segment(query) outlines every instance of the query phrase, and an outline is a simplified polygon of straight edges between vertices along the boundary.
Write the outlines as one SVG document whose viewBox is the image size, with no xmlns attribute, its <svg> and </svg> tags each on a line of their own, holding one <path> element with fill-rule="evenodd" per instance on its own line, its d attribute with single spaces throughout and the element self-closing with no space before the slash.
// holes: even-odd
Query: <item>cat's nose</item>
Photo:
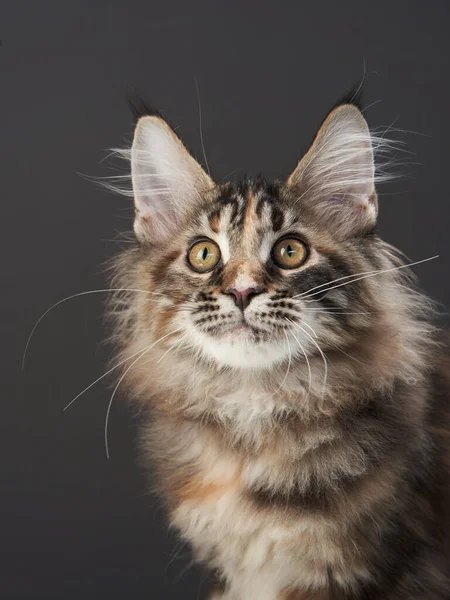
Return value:
<svg viewBox="0 0 450 600">
<path fill-rule="evenodd" d="M 229 289 L 226 293 L 234 296 L 234 300 L 236 305 L 243 311 L 246 309 L 253 297 L 263 292 L 262 291 L 252 287 L 244 289 L 239 289 L 233 288 Z"/>
</svg>

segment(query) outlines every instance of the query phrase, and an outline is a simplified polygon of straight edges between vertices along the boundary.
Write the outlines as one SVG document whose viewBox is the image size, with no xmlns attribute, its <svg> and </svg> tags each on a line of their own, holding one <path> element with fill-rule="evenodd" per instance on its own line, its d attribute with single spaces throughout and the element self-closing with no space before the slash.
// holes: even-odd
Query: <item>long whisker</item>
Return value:
<svg viewBox="0 0 450 600">
<path fill-rule="evenodd" d="M 340 315 L 363 315 L 372 314 L 376 311 L 365 311 L 349 312 L 347 311 L 343 312 L 339 311 L 339 309 L 334 310 L 332 309 L 319 309 L 310 307 L 306 307 L 301 310 L 306 311 L 310 311 L 320 313 L 324 313 Z"/>
<path fill-rule="evenodd" d="M 357 88 L 352 95 L 350 102 L 354 102 L 357 99 L 360 92 L 365 83 L 366 77 L 366 64 L 365 57 L 363 57 L 363 73 L 362 78 Z"/>
<path fill-rule="evenodd" d="M 326 357 L 322 350 L 314 338 L 299 324 L 287 319 L 290 323 L 302 331 L 312 342 L 318 350 L 322 358 L 324 366 L 324 373 L 323 392 L 322 394 L 324 397 L 328 375 L 328 362 Z"/>
<path fill-rule="evenodd" d="M 367 366 L 367 364 L 353 356 L 349 354 L 342 349 L 335 345 L 334 344 L 333 349 L 336 351 L 340 352 L 349 358 L 355 361 L 364 366 Z"/>
<path fill-rule="evenodd" d="M 322 312 L 330 312 L 341 311 L 344 309 L 341 307 L 325 307 L 322 306 L 318 307 L 304 307 L 301 309 L 307 311 Z M 369 311 L 363 311 L 365 315 Z"/>
<path fill-rule="evenodd" d="M 65 411 L 82 395 L 109 374 L 123 364 L 131 359 L 135 356 L 143 351 L 142 349 L 129 356 L 118 363 L 98 378 L 85 388 L 78 394 L 64 407 L 63 411 Z"/>
<path fill-rule="evenodd" d="M 180 339 L 170 346 L 168 350 L 159 358 L 156 364 L 159 364 L 165 357 L 168 353 L 176 348 L 178 349 L 186 337 L 187 336 L 182 336 Z"/>
<path fill-rule="evenodd" d="M 292 330 L 291 333 L 294 338 L 298 344 L 305 358 L 306 363 L 307 363 L 309 378 L 309 385 L 307 394 L 305 398 L 305 401 L 309 396 L 311 391 L 312 383 L 312 373 L 310 363 L 306 352 L 304 348 Z"/>
<path fill-rule="evenodd" d="M 357 277 L 346 283 L 337 285 L 326 289 L 327 292 L 333 289 L 367 278 L 372 277 L 386 273 L 407 268 L 413 266 L 439 258 L 439 254 L 431 257 L 418 261 L 396 267 L 374 271 L 363 272 L 339 278 L 314 287 L 307 291 L 292 297 L 294 298 L 301 297 L 311 297 L 323 292 L 321 291 L 310 294 L 313 291 L 339 281 Z"/>
<path fill-rule="evenodd" d="M 116 369 L 126 362 L 130 360 L 135 356 L 143 351 L 143 349 L 141 349 L 121 361 L 114 366 L 106 372 L 85 388 L 66 405 L 63 410 L 65 411 L 67 409 L 82 395 L 109 374 Z"/>
<path fill-rule="evenodd" d="M 317 339 L 317 335 L 311 326 L 304 321 L 302 321 L 303 325 L 307 327 L 308 327 L 308 328 L 313 334 Z"/>
<path fill-rule="evenodd" d="M 148 352 L 157 344 L 171 335 L 179 331 L 183 328 L 179 328 L 174 330 L 163 336 L 156 341 L 151 344 L 146 348 L 140 352 L 140 354 L 127 368 L 123 374 L 120 378 L 113 391 L 110 399 L 108 405 L 105 418 L 104 435 L 105 447 L 106 455 L 109 460 L 110 456 L 109 454 L 108 437 L 108 425 L 111 408 L 114 397 L 122 382 L 128 373 L 135 364 Z"/>
<path fill-rule="evenodd" d="M 199 115 L 199 124 L 200 138 L 202 149 L 203 154 L 207 169 L 209 176 L 211 176 L 209 166 L 206 155 L 203 137 L 202 124 L 202 114 L 200 98 L 199 88 L 197 79 L 195 78 L 195 82 L 197 95 Z"/>
<path fill-rule="evenodd" d="M 60 300 L 48 308 L 39 318 L 32 329 L 25 346 L 24 352 L 22 360 L 22 372 L 24 368 L 28 348 L 35 331 L 40 323 L 48 313 L 59 305 L 65 302 L 74 298 L 86 295 L 92 294 L 114 292 L 123 291 L 136 292 L 147 293 L 145 294 L 164 296 L 163 294 L 149 291 L 131 288 L 107 288 L 105 289 L 91 290 L 78 293 L 67 297 Z"/>
<path fill-rule="evenodd" d="M 289 357 L 287 369 L 284 377 L 280 385 L 276 391 L 275 393 L 278 393 L 282 388 L 288 376 L 290 370 L 292 359 L 292 354 L 288 338 L 286 331 L 284 331 L 285 336 L 289 355 Z"/>
<path fill-rule="evenodd" d="M 127 368 L 123 374 L 120 378 L 114 389 L 109 401 L 107 409 L 105 418 L 104 435 L 104 439 L 106 455 L 107 459 L 110 458 L 108 442 L 108 427 L 109 417 L 113 400 L 116 393 L 120 385 L 125 377 L 133 366 L 152 348 L 148 347 L 143 351 L 141 351 L 139 355 Z"/>
</svg>

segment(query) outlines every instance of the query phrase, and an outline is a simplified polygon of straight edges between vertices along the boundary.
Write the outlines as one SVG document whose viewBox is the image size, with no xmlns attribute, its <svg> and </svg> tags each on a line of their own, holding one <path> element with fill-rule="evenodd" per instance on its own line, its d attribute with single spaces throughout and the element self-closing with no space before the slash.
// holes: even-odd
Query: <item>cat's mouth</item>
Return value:
<svg viewBox="0 0 450 600">
<path fill-rule="evenodd" d="M 250 323 L 248 319 L 243 315 L 242 315 L 241 319 L 236 322 L 230 324 L 221 330 L 220 335 L 226 338 L 232 337 L 233 339 L 237 338 L 250 339 L 250 340 L 257 337 L 268 333 L 268 332 Z"/>
<path fill-rule="evenodd" d="M 244 334 L 252 332 L 256 333 L 256 329 L 252 326 L 244 319 L 242 321 L 238 323 L 231 326 L 226 332 L 227 333 L 234 333 L 238 334 L 240 333 Z"/>
</svg>

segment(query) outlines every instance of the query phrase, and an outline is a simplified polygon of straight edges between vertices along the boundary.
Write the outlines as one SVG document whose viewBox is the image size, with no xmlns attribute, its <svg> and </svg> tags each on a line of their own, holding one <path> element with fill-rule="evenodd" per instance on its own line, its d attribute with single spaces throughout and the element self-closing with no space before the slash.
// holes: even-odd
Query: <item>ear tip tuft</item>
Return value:
<svg viewBox="0 0 450 600">
<path fill-rule="evenodd" d="M 127 102 L 133 116 L 134 122 L 137 123 L 142 117 L 149 116 L 158 117 L 163 120 L 163 117 L 159 109 L 151 105 L 141 96 L 135 92 L 129 91 L 126 96 Z"/>
<path fill-rule="evenodd" d="M 364 81 L 355 85 L 342 96 L 331 108 L 330 112 L 335 109 L 343 105 L 350 105 L 356 108 L 361 112 L 363 109 L 363 93 Z"/>
</svg>

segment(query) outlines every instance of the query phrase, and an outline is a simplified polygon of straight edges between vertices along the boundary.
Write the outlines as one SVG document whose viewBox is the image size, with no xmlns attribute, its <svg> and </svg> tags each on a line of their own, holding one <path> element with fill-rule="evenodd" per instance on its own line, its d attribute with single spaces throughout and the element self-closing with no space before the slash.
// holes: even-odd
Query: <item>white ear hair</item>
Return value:
<svg viewBox="0 0 450 600">
<path fill-rule="evenodd" d="M 320 211 L 325 219 L 330 219 L 333 223 L 346 236 L 371 226 L 376 222 L 377 210 L 377 200 L 375 192 L 375 169 L 371 134 L 363 115 L 354 105 L 342 105 L 331 112 L 320 129 L 311 147 L 287 181 L 287 186 L 296 189 L 296 193 L 308 204 Z"/>
<path fill-rule="evenodd" d="M 137 237 L 142 241 L 159 242 L 179 225 L 184 217 L 207 190 L 213 187 L 214 183 L 190 154 L 170 127 L 160 117 L 146 116 L 140 119 L 136 128 L 131 153 L 131 171 L 136 213 L 134 227 Z"/>
</svg>

